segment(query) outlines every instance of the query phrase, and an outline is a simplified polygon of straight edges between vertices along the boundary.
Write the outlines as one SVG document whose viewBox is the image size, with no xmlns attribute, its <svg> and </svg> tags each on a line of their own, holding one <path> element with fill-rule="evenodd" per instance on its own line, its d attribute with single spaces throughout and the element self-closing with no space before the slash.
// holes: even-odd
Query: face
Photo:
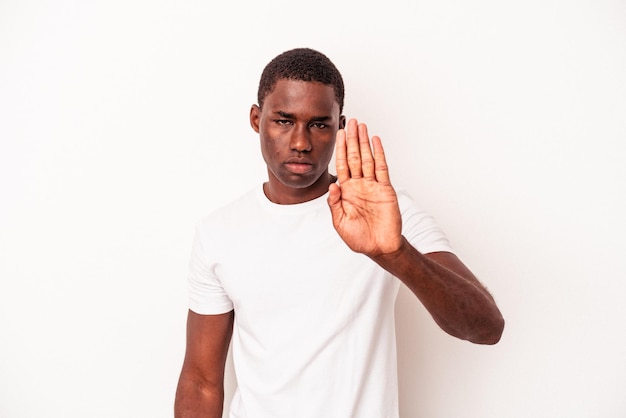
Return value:
<svg viewBox="0 0 626 418">
<path fill-rule="evenodd" d="M 265 193 L 272 202 L 284 204 L 299 203 L 316 198 L 327 192 L 331 179 L 327 168 L 333 154 L 336 132 L 345 125 L 345 117 L 339 114 L 339 107 L 332 87 L 318 82 L 307 82 L 295 80 L 281 79 L 277 83 L 273 91 L 265 97 L 262 109 L 255 105 L 251 107 L 250 121 L 254 130 L 259 133 L 262 153 L 267 166 L 269 181 L 264 186 Z"/>
</svg>

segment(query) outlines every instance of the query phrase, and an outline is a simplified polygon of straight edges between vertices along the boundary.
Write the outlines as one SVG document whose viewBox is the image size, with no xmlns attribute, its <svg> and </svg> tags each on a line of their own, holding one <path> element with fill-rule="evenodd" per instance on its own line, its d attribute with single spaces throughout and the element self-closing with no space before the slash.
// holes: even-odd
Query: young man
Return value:
<svg viewBox="0 0 626 418">
<path fill-rule="evenodd" d="M 176 397 L 176 417 L 221 417 L 224 397 L 223 387 L 224 367 L 231 336 L 238 388 L 230 407 L 230 416 L 240 418 L 393 418 L 398 416 L 394 312 L 395 300 L 401 281 L 417 296 L 443 330 L 459 338 L 482 344 L 495 344 L 499 339 L 505 323 L 491 295 L 451 251 L 447 239 L 430 217 L 418 210 L 406 193 L 394 189 L 390 182 L 384 153 L 379 137 L 369 138 L 366 126 L 342 116 L 344 92 L 342 77 L 328 57 L 311 49 L 293 49 L 278 56 L 262 71 L 257 104 L 249 111 L 252 128 L 259 134 L 263 158 L 267 164 L 268 181 L 198 222 L 190 266 L 190 306 L 187 329 L 187 348 Z M 330 174 L 328 166 L 335 147 L 337 177 Z"/>
</svg>

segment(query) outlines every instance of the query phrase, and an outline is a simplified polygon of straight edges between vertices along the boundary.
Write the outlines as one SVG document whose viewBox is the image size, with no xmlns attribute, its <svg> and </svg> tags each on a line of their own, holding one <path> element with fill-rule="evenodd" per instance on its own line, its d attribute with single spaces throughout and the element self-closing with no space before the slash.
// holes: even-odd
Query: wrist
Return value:
<svg viewBox="0 0 626 418">
<path fill-rule="evenodd" d="M 384 267 L 384 265 L 393 264 L 402 258 L 412 246 L 410 244 L 403 235 L 400 235 L 395 245 L 391 246 L 389 250 L 381 253 L 375 256 L 371 257 L 373 260 Z"/>
</svg>

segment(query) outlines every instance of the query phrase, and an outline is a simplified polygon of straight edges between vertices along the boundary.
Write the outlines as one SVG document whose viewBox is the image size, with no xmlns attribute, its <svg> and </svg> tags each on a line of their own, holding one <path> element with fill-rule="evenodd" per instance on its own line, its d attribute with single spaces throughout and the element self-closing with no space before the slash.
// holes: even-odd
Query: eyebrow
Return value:
<svg viewBox="0 0 626 418">
<path fill-rule="evenodd" d="M 314 122 L 324 122 L 328 121 L 333 118 L 329 116 L 315 116 L 309 119 L 309 121 Z M 294 114 L 282 111 L 278 110 L 280 111 L 275 111 L 274 113 L 281 117 L 288 119 L 295 119 L 295 115 Z"/>
</svg>

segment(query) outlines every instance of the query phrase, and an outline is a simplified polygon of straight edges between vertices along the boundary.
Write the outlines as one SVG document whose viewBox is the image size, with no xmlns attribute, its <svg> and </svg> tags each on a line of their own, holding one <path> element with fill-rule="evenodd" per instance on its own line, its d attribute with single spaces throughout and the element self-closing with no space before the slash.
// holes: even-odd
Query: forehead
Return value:
<svg viewBox="0 0 626 418">
<path fill-rule="evenodd" d="M 306 81 L 286 79 L 279 79 L 273 90 L 265 97 L 263 107 L 271 111 L 282 111 L 288 113 L 295 113 L 309 111 L 314 111 L 320 115 L 331 116 L 339 112 L 339 105 L 336 100 L 333 87 L 316 81 Z"/>
</svg>

